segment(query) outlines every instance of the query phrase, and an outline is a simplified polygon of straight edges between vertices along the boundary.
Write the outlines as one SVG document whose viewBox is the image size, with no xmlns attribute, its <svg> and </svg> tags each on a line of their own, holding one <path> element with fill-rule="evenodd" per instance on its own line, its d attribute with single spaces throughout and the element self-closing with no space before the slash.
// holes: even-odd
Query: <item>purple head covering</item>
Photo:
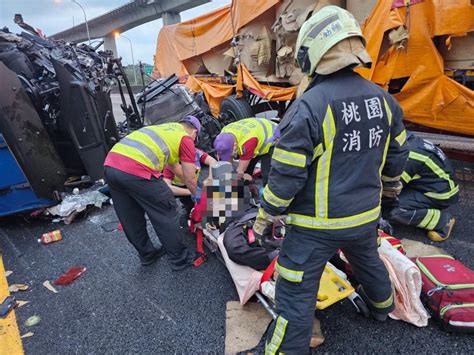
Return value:
<svg viewBox="0 0 474 355">
<path fill-rule="evenodd" d="M 200 132 L 202 127 L 200 122 L 199 119 L 194 116 L 185 116 L 178 122 L 185 122 L 190 124 L 195 128 L 196 128 L 198 135 Z"/>
<path fill-rule="evenodd" d="M 219 160 L 224 161 L 230 161 L 233 153 L 233 147 L 235 142 L 235 138 L 233 134 L 229 133 L 220 133 L 216 138 L 214 142 L 214 148 L 219 156 Z"/>
</svg>

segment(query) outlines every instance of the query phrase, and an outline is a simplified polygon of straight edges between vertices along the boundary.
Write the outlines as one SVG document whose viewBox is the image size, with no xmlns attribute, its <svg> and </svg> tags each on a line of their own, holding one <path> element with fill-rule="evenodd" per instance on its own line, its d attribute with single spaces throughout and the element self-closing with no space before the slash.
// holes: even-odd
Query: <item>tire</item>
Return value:
<svg viewBox="0 0 474 355">
<path fill-rule="evenodd" d="M 357 309 L 358 313 L 362 314 L 365 318 L 371 318 L 371 314 L 369 309 L 365 303 L 360 296 L 355 297 L 352 301 L 354 305 Z"/>
<path fill-rule="evenodd" d="M 224 99 L 221 103 L 220 108 L 220 115 L 226 123 L 230 123 L 242 119 L 254 117 L 254 113 L 251 106 L 249 104 L 244 98 L 237 99 L 235 96 L 229 96 Z"/>
</svg>

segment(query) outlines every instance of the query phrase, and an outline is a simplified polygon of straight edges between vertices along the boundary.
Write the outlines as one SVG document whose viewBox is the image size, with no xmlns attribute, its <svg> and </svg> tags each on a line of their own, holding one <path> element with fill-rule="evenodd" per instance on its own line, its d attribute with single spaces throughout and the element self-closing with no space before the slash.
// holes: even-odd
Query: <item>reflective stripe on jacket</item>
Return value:
<svg viewBox="0 0 474 355">
<path fill-rule="evenodd" d="M 281 137 L 274 150 L 268 184 L 264 190 L 262 206 L 271 215 L 289 214 L 288 222 L 301 228 L 316 229 L 322 234 L 339 237 L 351 235 L 350 229 L 359 228 L 374 229 L 380 215 L 382 180 L 391 181 L 400 179 L 408 155 L 405 130 L 402 121 L 403 115 L 401 109 L 394 99 L 384 90 L 349 70 L 344 70 L 329 76 L 317 76 L 304 94 L 294 102 L 280 124 Z"/>
<path fill-rule="evenodd" d="M 252 138 L 258 138 L 258 143 L 255 150 L 254 157 L 268 153 L 273 143 L 270 141 L 277 126 L 277 124 L 267 119 L 261 118 L 247 118 L 229 124 L 224 127 L 221 132 L 224 133 L 231 133 L 235 136 L 239 155 L 243 155 L 243 144 Z"/>
<path fill-rule="evenodd" d="M 454 180 L 454 171 L 450 162 L 442 150 L 431 142 L 421 138 L 413 134 L 409 134 L 408 140 L 410 151 L 409 158 L 402 176 L 402 181 L 410 188 L 424 193 L 425 196 L 438 200 L 456 200 L 458 197 L 459 187 Z"/>
<path fill-rule="evenodd" d="M 115 144 L 111 151 L 128 157 L 154 170 L 163 171 L 164 167 L 169 164 L 171 165 L 179 162 L 179 148 L 181 140 L 184 136 L 188 135 L 183 126 L 178 123 L 166 123 L 164 124 L 144 127 L 131 133 Z"/>
</svg>

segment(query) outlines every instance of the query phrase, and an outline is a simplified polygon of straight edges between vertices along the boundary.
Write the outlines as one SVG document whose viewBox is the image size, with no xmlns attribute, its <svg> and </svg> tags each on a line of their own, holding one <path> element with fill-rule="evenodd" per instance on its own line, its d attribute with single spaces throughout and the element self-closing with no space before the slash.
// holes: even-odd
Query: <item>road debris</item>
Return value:
<svg viewBox="0 0 474 355">
<path fill-rule="evenodd" d="M 6 318 L 6 317 L 16 306 L 16 300 L 14 296 L 7 296 L 4 300 L 0 305 L 0 318 Z"/>
<path fill-rule="evenodd" d="M 20 337 L 23 339 L 24 338 L 28 338 L 33 336 L 35 334 L 32 332 L 28 332 L 24 334 Z"/>
<path fill-rule="evenodd" d="M 20 291 L 25 291 L 29 289 L 29 286 L 26 284 L 13 284 L 9 286 L 8 290 L 13 293 Z"/>
<path fill-rule="evenodd" d="M 31 302 L 28 301 L 18 300 L 16 302 L 16 307 L 18 307 L 18 308 L 23 306 Z"/>
<path fill-rule="evenodd" d="M 59 205 L 52 207 L 47 210 L 50 214 L 55 216 L 66 217 L 76 212 L 81 212 L 85 210 L 90 205 L 101 208 L 103 203 L 107 201 L 109 198 L 103 194 L 98 191 L 88 191 L 78 195 L 69 195 L 65 196 L 63 200 Z"/>
<path fill-rule="evenodd" d="M 117 231 L 118 229 L 118 222 L 116 221 L 110 221 L 112 222 L 107 222 L 101 225 L 101 228 L 106 232 L 110 232 Z"/>
<path fill-rule="evenodd" d="M 43 282 L 43 286 L 49 290 L 54 293 L 58 293 L 58 292 L 51 284 L 49 280 L 46 280 L 48 281 Z"/>
<path fill-rule="evenodd" d="M 72 267 L 52 283 L 56 284 L 54 285 L 68 285 L 70 284 L 84 273 L 87 269 L 86 267 Z"/>
<path fill-rule="evenodd" d="M 13 272 L 14 271 L 8 270 L 5 272 L 5 277 L 9 277 Z"/>
<path fill-rule="evenodd" d="M 24 325 L 28 327 L 33 326 L 39 324 L 41 320 L 40 316 L 36 315 L 30 317 L 25 321 Z"/>
<path fill-rule="evenodd" d="M 39 240 L 38 238 L 38 242 L 44 244 L 49 244 L 58 241 L 62 240 L 62 235 L 60 230 L 56 230 L 46 233 L 45 232 Z"/>
</svg>

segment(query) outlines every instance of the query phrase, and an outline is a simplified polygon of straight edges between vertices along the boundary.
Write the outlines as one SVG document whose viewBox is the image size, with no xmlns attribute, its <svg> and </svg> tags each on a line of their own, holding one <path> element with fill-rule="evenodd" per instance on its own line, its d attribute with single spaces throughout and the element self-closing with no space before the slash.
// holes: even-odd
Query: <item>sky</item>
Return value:
<svg viewBox="0 0 474 355">
<path fill-rule="evenodd" d="M 59 3 L 54 0 L 0 0 L 0 28 L 8 27 L 11 32 L 20 33 L 22 29 L 13 22 L 14 15 L 18 13 L 22 15 L 25 22 L 41 30 L 48 36 L 73 26 L 73 20 L 77 24 L 84 22 L 83 13 L 79 6 L 68 0 L 63 0 Z M 143 63 L 153 64 L 153 55 L 155 54 L 157 37 L 163 21 L 159 19 L 130 30 L 123 34 L 133 42 L 133 50 L 136 64 L 140 59 Z M 128 0 L 79 0 L 85 10 L 88 20 L 129 2 Z M 211 2 L 181 13 L 182 21 L 188 20 L 230 3 L 231 0 L 215 0 Z M 130 42 L 123 38 L 116 38 L 118 55 L 122 57 L 125 65 L 132 64 Z"/>
</svg>

